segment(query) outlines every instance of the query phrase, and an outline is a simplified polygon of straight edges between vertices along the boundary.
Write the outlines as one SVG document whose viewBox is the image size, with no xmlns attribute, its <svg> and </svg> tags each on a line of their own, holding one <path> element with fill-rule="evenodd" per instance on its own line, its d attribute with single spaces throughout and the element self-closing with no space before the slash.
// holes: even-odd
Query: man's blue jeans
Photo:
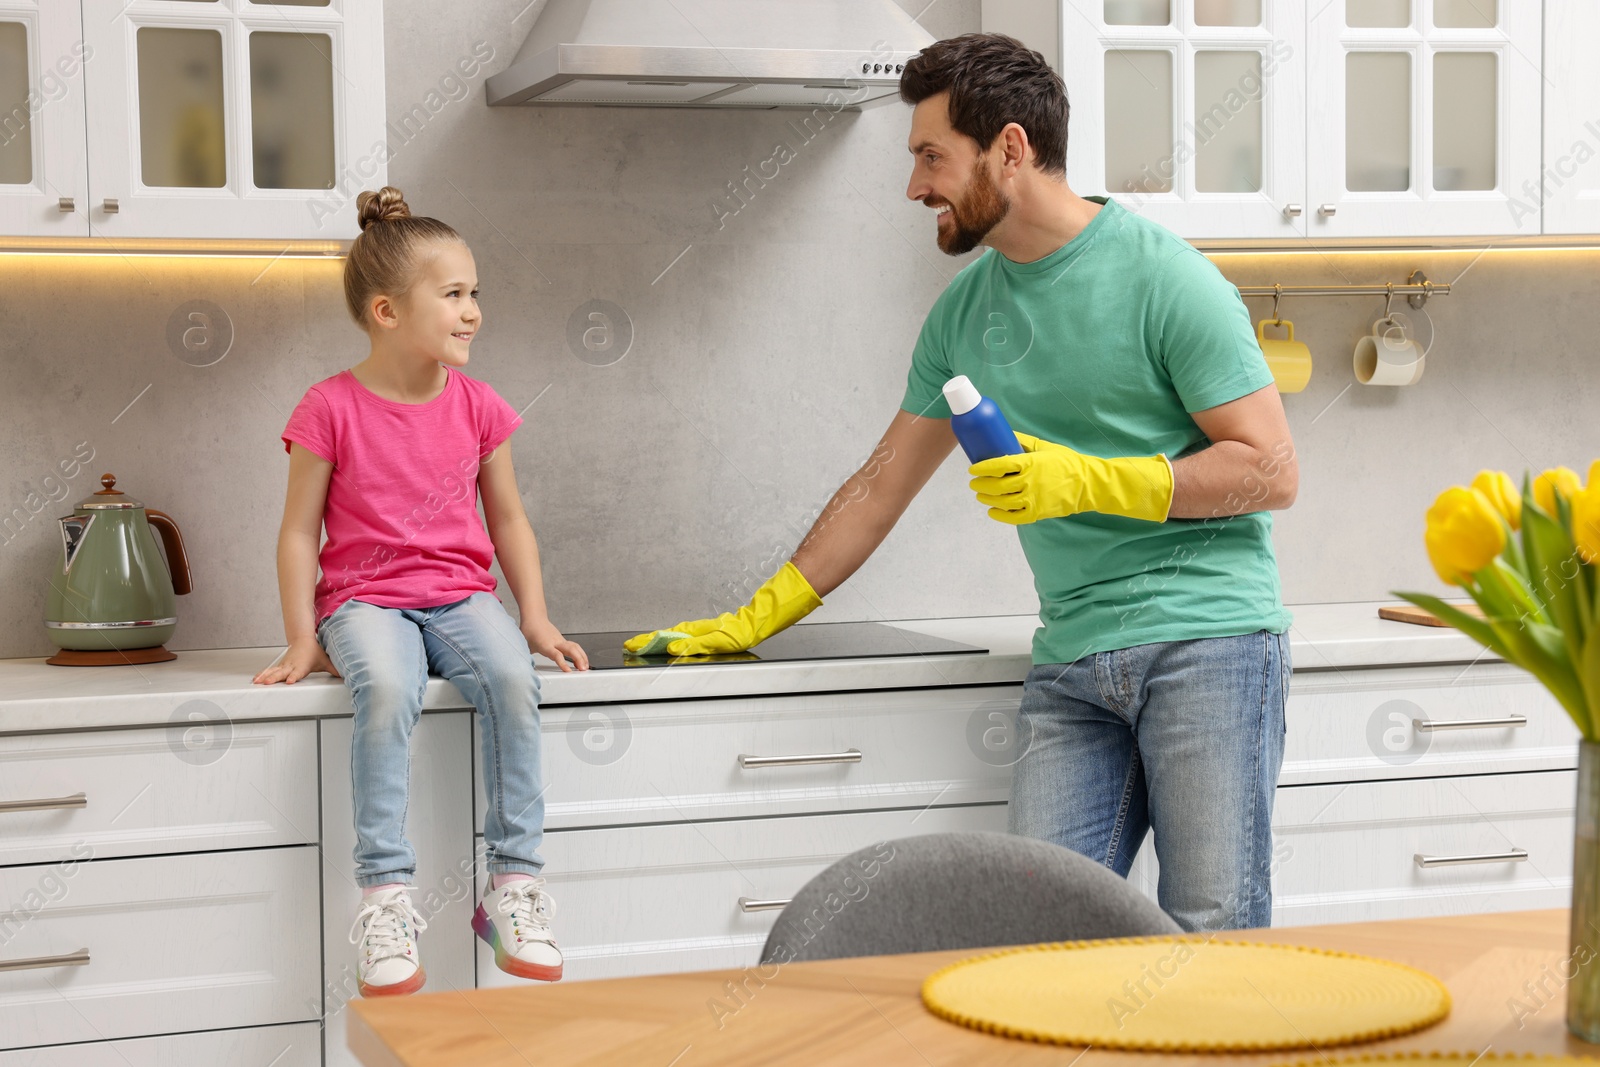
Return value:
<svg viewBox="0 0 1600 1067">
<path fill-rule="evenodd" d="M 1285 703 L 1291 667 L 1288 635 L 1261 631 L 1243 636 L 1156 643 L 1093 654 L 1069 664 L 1036 664 L 1027 678 L 1016 732 L 1025 752 L 1016 766 L 1009 814 L 1011 832 L 1064 845 L 1126 876 L 1148 829 L 1153 829 L 1159 868 L 1159 905 L 1187 931 L 1269 926 L 1271 919 L 1271 813 L 1283 752 Z"/>
<path fill-rule="evenodd" d="M 387 608 L 352 599 L 344 603 L 321 623 L 317 636 L 351 693 L 354 709 L 351 767 L 355 818 L 357 881 L 361 887 L 413 880 L 417 860 L 404 831 L 408 804 L 411 733 L 419 718 L 429 670 L 450 680 L 478 710 L 486 807 L 484 831 L 489 873 L 540 872 L 544 809 L 539 707 L 540 685 L 527 641 L 494 594 L 479 592 L 453 604 L 417 609 Z"/>
</svg>

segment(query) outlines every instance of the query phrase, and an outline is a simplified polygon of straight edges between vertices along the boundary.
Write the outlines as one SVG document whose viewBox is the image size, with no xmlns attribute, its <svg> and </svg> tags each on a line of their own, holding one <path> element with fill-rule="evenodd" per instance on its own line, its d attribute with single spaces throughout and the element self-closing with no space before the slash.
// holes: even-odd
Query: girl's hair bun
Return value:
<svg viewBox="0 0 1600 1067">
<path fill-rule="evenodd" d="M 363 231 L 376 222 L 408 218 L 412 217 L 411 210 L 405 201 L 401 190 L 392 186 L 385 186 L 377 191 L 362 191 L 357 198 L 357 211 L 358 221 Z"/>
<path fill-rule="evenodd" d="M 399 188 L 385 186 L 377 191 L 362 191 L 356 199 L 357 215 L 361 230 L 352 242 L 344 267 L 344 286 L 348 308 L 356 322 L 366 328 L 371 300 L 379 294 L 400 298 L 406 294 L 419 275 L 419 266 L 428 245 L 440 242 L 464 243 L 459 233 L 445 223 L 430 217 L 413 215 Z"/>
</svg>

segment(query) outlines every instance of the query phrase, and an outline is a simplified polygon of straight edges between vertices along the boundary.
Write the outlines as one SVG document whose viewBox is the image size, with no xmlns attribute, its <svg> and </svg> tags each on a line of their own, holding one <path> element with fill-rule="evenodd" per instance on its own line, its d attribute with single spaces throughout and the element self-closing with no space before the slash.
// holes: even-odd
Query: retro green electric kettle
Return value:
<svg viewBox="0 0 1600 1067">
<path fill-rule="evenodd" d="M 45 624 L 50 640 L 61 650 L 45 662 L 60 665 L 119 665 L 153 663 L 177 658 L 163 646 L 176 627 L 175 596 L 191 592 L 192 579 L 179 527 L 168 515 L 132 499 L 115 487 L 116 478 L 107 472 L 101 479 L 102 489 L 74 505 L 74 514 L 59 518 L 63 554 L 57 559 L 47 592 Z M 158 530 L 166 551 L 165 560 L 157 549 L 151 528 Z"/>
</svg>

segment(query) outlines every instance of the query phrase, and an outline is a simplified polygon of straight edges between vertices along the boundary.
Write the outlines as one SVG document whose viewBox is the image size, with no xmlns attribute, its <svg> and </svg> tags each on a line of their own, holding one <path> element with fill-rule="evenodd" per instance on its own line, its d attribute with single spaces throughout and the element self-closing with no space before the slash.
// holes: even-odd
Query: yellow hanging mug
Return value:
<svg viewBox="0 0 1600 1067">
<path fill-rule="evenodd" d="M 1309 382 L 1312 370 L 1312 359 L 1308 345 L 1294 340 L 1294 324 L 1288 320 L 1274 319 L 1263 319 L 1258 322 L 1256 336 L 1275 383 L 1280 393 L 1292 393 L 1304 390 Z M 1263 333 L 1269 323 L 1283 326 L 1288 334 L 1284 339 L 1268 339 Z"/>
</svg>

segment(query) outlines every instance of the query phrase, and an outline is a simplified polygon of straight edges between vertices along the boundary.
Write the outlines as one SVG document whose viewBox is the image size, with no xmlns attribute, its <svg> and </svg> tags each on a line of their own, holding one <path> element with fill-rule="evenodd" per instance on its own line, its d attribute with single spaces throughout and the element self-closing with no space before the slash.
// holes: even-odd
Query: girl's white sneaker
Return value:
<svg viewBox="0 0 1600 1067">
<path fill-rule="evenodd" d="M 549 926 L 555 903 L 545 891 L 543 878 L 512 881 L 498 890 L 490 889 L 476 910 L 473 921 L 474 930 L 494 951 L 496 965 L 502 970 L 518 977 L 546 981 L 557 981 L 562 977 L 563 957 L 552 936 Z"/>
<path fill-rule="evenodd" d="M 422 988 L 426 979 L 414 935 L 426 929 L 426 923 L 411 905 L 407 886 L 365 895 L 349 935 L 350 943 L 358 945 L 358 987 L 363 997 L 408 995 Z"/>
</svg>

